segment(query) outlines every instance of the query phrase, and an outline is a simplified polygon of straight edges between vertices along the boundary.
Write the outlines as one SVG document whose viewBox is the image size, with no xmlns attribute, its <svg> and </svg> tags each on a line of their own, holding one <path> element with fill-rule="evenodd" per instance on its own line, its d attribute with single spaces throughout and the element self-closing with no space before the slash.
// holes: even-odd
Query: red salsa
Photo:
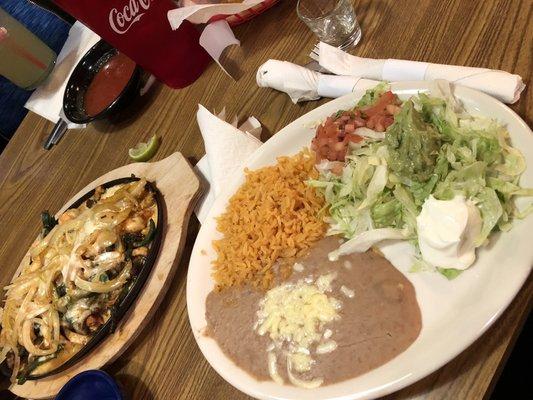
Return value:
<svg viewBox="0 0 533 400">
<path fill-rule="evenodd" d="M 317 162 L 325 159 L 332 161 L 344 161 L 350 143 L 356 143 L 362 141 L 364 138 L 357 134 L 356 129 L 364 127 L 380 132 L 384 132 L 394 121 L 394 116 L 400 109 L 400 102 L 396 95 L 389 91 L 387 91 L 378 98 L 375 103 L 369 106 L 361 107 L 356 107 L 352 110 L 340 111 L 327 118 L 324 123 L 318 126 L 315 137 L 312 142 L 311 148 L 317 155 Z"/>
<path fill-rule="evenodd" d="M 132 60 L 122 53 L 118 52 L 105 63 L 96 74 L 90 84 L 85 95 L 84 104 L 86 114 L 92 117 L 97 115 L 106 109 L 122 92 L 128 83 L 135 69 L 136 65 Z"/>
</svg>

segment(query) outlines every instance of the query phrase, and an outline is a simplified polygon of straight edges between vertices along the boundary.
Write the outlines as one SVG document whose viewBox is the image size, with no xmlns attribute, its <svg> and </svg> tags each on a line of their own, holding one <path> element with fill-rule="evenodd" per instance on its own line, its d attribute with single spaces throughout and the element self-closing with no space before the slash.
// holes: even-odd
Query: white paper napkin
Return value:
<svg viewBox="0 0 533 400">
<path fill-rule="evenodd" d="M 520 76 L 503 71 L 480 68 L 437 64 L 413 61 L 390 59 L 371 59 L 354 56 L 320 41 L 319 48 L 319 62 L 322 67 L 338 75 L 348 75 L 378 80 L 397 81 L 428 80 L 442 79 L 487 93 L 503 102 L 512 104 L 518 100 L 525 86 Z"/>
<path fill-rule="evenodd" d="M 256 79 L 258 86 L 263 87 L 269 87 L 287 93 L 290 97 L 293 103 L 304 100 L 313 100 L 323 97 L 340 97 L 357 89 L 366 90 L 375 86 L 379 82 L 377 81 L 351 76 L 341 76 L 322 74 L 292 63 L 278 60 L 269 60 L 260 66 L 257 72 Z"/>
<path fill-rule="evenodd" d="M 74 68 L 86 52 L 95 44 L 100 40 L 99 36 L 87 28 L 79 22 L 76 22 L 69 31 L 69 36 L 57 58 L 55 67 L 46 82 L 35 90 L 26 103 L 24 107 L 38 114 L 54 123 L 58 121 L 60 114 L 65 118 L 62 114 L 63 98 L 64 93 L 67 82 Z M 82 128 L 86 126 L 70 123 L 68 125 L 69 129 L 78 128 Z"/>
<path fill-rule="evenodd" d="M 168 11 L 167 16 L 170 24 L 173 30 L 178 29 L 181 24 L 185 19 L 195 24 L 207 23 L 213 16 L 221 14 L 228 15 L 237 14 L 254 6 L 262 2 L 264 0 L 245 0 L 240 3 L 203 4 L 194 4 L 194 1 L 185 1 L 181 3 L 185 6 L 172 10 Z"/>
<path fill-rule="evenodd" d="M 252 117 L 245 121 L 241 126 L 237 127 L 237 118 L 231 123 L 226 122 L 224 109 L 218 116 L 211 113 L 203 106 L 199 105 L 197 119 L 204 142 L 206 154 L 197 164 L 195 168 L 209 184 L 208 190 L 202 199 L 198 202 L 195 211 L 200 222 L 203 222 L 214 200 L 231 181 L 247 159 L 262 143 L 259 139 L 261 132 L 261 126 L 258 120 Z"/>
<path fill-rule="evenodd" d="M 207 52 L 219 66 L 228 76 L 232 77 L 220 62 L 220 58 L 224 49 L 231 45 L 240 45 L 240 41 L 236 39 L 231 28 L 226 20 L 220 20 L 209 24 L 205 27 L 199 39 L 199 43 Z"/>
</svg>

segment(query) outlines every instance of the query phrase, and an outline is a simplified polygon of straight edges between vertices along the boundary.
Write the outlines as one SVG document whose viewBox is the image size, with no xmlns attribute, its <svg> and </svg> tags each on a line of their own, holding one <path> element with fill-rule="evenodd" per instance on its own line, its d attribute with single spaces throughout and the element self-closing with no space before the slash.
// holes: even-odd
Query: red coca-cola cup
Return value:
<svg viewBox="0 0 533 400">
<path fill-rule="evenodd" d="M 199 44 L 199 38 L 200 34 L 194 25 L 185 20 L 177 30 L 172 30 L 167 18 L 167 12 L 177 7 L 172 0 L 54 0 L 57 5 L 82 22 L 99 35 L 106 41 L 127 55 L 144 69 L 148 71 L 167 85 L 174 88 L 182 88 L 194 82 L 204 70 L 210 59 L 208 54 Z"/>
</svg>

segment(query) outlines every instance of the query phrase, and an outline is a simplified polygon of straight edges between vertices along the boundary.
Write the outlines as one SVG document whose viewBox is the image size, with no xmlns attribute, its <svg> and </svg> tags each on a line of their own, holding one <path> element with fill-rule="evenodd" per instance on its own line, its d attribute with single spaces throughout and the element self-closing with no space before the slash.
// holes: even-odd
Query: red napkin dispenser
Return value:
<svg viewBox="0 0 533 400">
<path fill-rule="evenodd" d="M 167 18 L 167 12 L 177 7 L 173 0 L 55 0 L 53 1 L 68 13 L 83 23 L 114 47 L 128 56 L 144 69 L 172 88 L 182 88 L 194 82 L 202 73 L 210 61 L 210 57 L 199 44 L 199 32 L 194 25 L 185 20 L 177 30 L 172 30 Z"/>
</svg>

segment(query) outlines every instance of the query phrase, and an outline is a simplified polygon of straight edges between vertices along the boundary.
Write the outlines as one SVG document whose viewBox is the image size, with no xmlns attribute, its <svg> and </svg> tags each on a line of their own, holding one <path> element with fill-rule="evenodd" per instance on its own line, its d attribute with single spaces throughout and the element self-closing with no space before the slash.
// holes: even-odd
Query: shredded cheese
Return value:
<svg viewBox="0 0 533 400">
<path fill-rule="evenodd" d="M 279 374 L 277 368 L 277 358 L 275 354 L 269 351 L 268 356 L 268 364 L 269 374 L 273 381 L 281 385 L 285 382 L 284 381 L 283 379 Z"/>
<path fill-rule="evenodd" d="M 301 380 L 295 376 L 293 372 L 302 373 L 310 371 L 314 361 L 311 354 L 310 347 L 315 343 L 319 343 L 326 335 L 328 340 L 332 335 L 332 331 L 328 329 L 324 332 L 324 325 L 340 318 L 338 311 L 341 307 L 341 303 L 336 299 L 327 295 L 332 289 L 332 283 L 336 277 L 336 272 L 320 276 L 313 282 L 312 278 L 308 277 L 296 283 L 286 283 L 269 290 L 260 302 L 257 314 L 258 318 L 254 328 L 259 335 L 268 335 L 274 345 L 268 346 L 268 363 L 269 373 L 273 380 L 278 383 L 283 382 L 277 371 L 276 356 L 273 352 L 274 348 L 281 349 L 284 343 L 288 345 L 287 362 L 287 373 L 290 381 L 296 386 L 307 388 L 314 388 L 322 385 L 323 379 L 317 379 L 310 381 Z M 337 347 L 336 342 L 330 340 L 317 346 L 317 354 L 322 354 L 334 351 Z"/>
<path fill-rule="evenodd" d="M 293 366 L 295 371 L 300 372 L 305 372 L 310 371 L 313 361 L 313 360 L 309 354 L 310 353 L 304 354 L 306 353 L 292 353 L 287 356 L 291 359 L 292 366 Z"/>
<path fill-rule="evenodd" d="M 332 281 L 336 278 L 337 274 L 335 273 L 331 273 L 329 274 L 320 276 L 316 281 L 316 285 L 321 292 L 328 292 L 332 290 L 331 285 Z"/>
<path fill-rule="evenodd" d="M 293 266 L 293 270 L 297 272 L 302 272 L 304 270 L 304 266 L 303 265 L 299 263 L 295 263 Z"/>
<path fill-rule="evenodd" d="M 319 277 L 315 286 L 301 282 L 294 284 L 285 284 L 274 288 L 268 291 L 265 297 L 261 302 L 258 314 L 258 334 L 264 336 L 267 332 L 273 341 L 287 341 L 299 346 L 307 347 L 321 338 L 319 331 L 320 325 L 334 320 L 338 318 L 337 310 L 340 304 L 335 298 L 330 298 L 323 292 L 329 287 L 332 277 L 325 278 Z M 317 286 L 319 279 L 322 286 Z"/>
<path fill-rule="evenodd" d="M 351 289 L 343 285 L 342 285 L 340 289 L 341 291 L 345 296 L 349 298 L 353 298 L 355 295 L 355 294 L 354 290 Z"/>
<path fill-rule="evenodd" d="M 311 381 L 302 380 L 294 376 L 292 372 L 293 368 L 292 367 L 291 358 L 287 356 L 287 372 L 290 382 L 294 385 L 298 387 L 300 387 L 308 389 L 312 389 L 317 388 L 322 385 L 323 381 L 322 377 Z"/>
<path fill-rule="evenodd" d="M 316 351 L 317 354 L 324 354 L 329 353 L 333 351 L 337 348 L 337 344 L 335 341 L 331 340 L 317 346 Z"/>
</svg>

